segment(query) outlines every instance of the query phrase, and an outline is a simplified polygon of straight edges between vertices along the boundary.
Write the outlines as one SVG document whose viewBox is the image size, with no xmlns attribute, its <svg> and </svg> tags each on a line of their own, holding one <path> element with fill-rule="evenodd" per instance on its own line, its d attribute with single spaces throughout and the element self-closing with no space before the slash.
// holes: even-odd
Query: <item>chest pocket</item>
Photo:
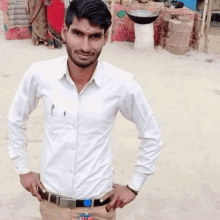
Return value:
<svg viewBox="0 0 220 220">
<path fill-rule="evenodd" d="M 50 136 L 56 140 L 61 139 L 75 126 L 74 119 L 74 115 L 73 111 L 68 110 L 60 106 L 56 106 L 52 104 L 47 104 L 45 107 L 46 127 L 46 129 Z"/>
</svg>

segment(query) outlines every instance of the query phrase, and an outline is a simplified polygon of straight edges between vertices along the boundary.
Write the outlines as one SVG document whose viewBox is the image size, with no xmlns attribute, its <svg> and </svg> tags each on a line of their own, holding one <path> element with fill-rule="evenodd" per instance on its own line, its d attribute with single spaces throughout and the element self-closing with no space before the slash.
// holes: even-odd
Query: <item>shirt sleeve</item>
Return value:
<svg viewBox="0 0 220 220">
<path fill-rule="evenodd" d="M 25 130 L 26 130 L 26 123 L 29 117 L 29 115 L 37 106 L 40 96 L 40 91 L 39 87 L 38 78 L 34 73 L 33 66 L 28 69 L 28 70 L 25 74 L 19 85 L 19 87 L 16 93 L 9 111 L 8 119 L 9 143 L 8 152 L 10 157 L 14 163 L 14 167 L 15 171 L 19 174 L 24 174 L 30 172 L 29 164 L 27 154 L 27 146 Z"/>
<path fill-rule="evenodd" d="M 143 92 L 139 84 L 133 79 L 124 86 L 124 91 L 121 96 L 119 109 L 123 116 L 130 121 L 135 123 L 139 132 L 138 138 L 141 139 L 141 143 L 139 147 L 139 155 L 135 167 L 134 173 L 132 178 L 128 184 L 133 190 L 139 191 L 144 184 L 148 177 L 153 174 L 155 169 L 154 166 L 155 161 L 159 154 L 162 146 L 162 142 L 161 138 L 160 129 L 158 125 L 152 110 L 149 105 Z"/>
</svg>

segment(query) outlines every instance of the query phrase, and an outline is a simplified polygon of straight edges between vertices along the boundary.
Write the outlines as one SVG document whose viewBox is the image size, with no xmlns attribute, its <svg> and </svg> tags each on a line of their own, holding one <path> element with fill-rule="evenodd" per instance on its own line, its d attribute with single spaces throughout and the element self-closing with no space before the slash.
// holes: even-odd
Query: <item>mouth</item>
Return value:
<svg viewBox="0 0 220 220">
<path fill-rule="evenodd" d="M 86 57 L 92 56 L 92 54 L 82 53 L 77 53 L 79 56 Z"/>
<path fill-rule="evenodd" d="M 88 55 L 90 54 L 86 54 L 78 53 L 78 58 L 82 60 L 86 60 L 90 59 L 91 55 L 92 54 Z"/>
</svg>

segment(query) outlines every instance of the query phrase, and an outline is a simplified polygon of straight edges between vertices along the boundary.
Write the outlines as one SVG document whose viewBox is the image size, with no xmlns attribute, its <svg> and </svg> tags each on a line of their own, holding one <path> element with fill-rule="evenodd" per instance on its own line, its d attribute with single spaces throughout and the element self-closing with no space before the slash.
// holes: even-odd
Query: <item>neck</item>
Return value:
<svg viewBox="0 0 220 220">
<path fill-rule="evenodd" d="M 69 58 L 68 57 L 67 63 L 69 71 L 70 76 L 74 83 L 76 84 L 83 85 L 87 83 L 91 78 L 98 62 L 97 60 L 94 64 L 93 64 L 88 67 L 84 68 L 83 68 L 76 66 L 74 62 Z"/>
</svg>

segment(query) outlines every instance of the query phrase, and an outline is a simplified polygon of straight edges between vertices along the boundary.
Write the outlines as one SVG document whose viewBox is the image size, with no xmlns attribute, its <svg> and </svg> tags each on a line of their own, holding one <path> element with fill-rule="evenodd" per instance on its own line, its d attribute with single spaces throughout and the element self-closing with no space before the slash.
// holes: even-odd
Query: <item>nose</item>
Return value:
<svg viewBox="0 0 220 220">
<path fill-rule="evenodd" d="M 86 53 L 90 51 L 90 45 L 88 37 L 84 37 L 83 41 L 82 42 L 81 47 L 82 51 L 84 51 Z"/>
</svg>

